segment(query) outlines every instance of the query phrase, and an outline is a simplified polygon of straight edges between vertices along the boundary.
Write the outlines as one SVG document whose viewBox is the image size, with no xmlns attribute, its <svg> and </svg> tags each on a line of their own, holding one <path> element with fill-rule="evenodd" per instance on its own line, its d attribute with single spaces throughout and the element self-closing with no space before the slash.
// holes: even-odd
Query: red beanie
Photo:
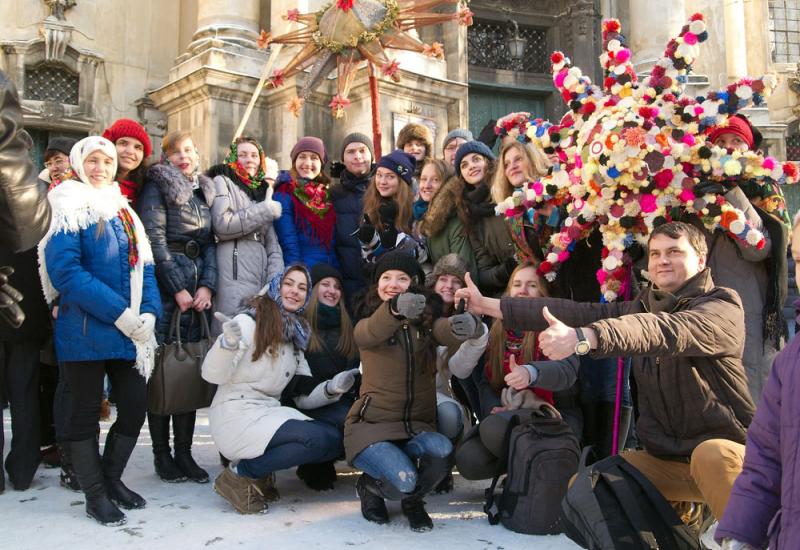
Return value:
<svg viewBox="0 0 800 550">
<path fill-rule="evenodd" d="M 754 149 L 754 137 L 752 129 L 748 121 L 739 116 L 732 116 L 728 118 L 728 125 L 714 127 L 709 134 L 708 139 L 712 144 L 723 134 L 732 134 L 741 138 L 747 145 L 749 150 Z"/>
<path fill-rule="evenodd" d="M 114 143 L 119 139 L 123 137 L 128 137 L 133 138 L 139 141 L 143 144 L 144 152 L 144 159 L 148 158 L 152 152 L 152 146 L 148 135 L 143 126 L 134 120 L 123 118 L 116 121 L 107 129 L 103 132 L 102 136 Z"/>
</svg>

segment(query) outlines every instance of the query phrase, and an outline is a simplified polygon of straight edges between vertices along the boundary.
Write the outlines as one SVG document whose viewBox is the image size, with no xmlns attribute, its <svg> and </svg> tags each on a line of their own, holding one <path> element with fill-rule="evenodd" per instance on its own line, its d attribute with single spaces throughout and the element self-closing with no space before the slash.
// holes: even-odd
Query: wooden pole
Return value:
<svg viewBox="0 0 800 550">
<path fill-rule="evenodd" d="M 248 121 L 252 113 L 255 103 L 262 91 L 270 74 L 270 72 L 278 57 L 283 46 L 283 44 L 277 44 L 271 52 L 270 56 L 265 66 L 260 79 L 252 96 L 241 121 L 233 138 L 234 140 L 241 136 Z"/>
<path fill-rule="evenodd" d="M 380 124 L 380 115 L 377 77 L 375 75 L 374 65 L 368 61 L 369 87 L 370 89 L 373 139 L 373 145 L 375 156 L 374 162 L 383 155 L 381 145 L 382 136 Z"/>
</svg>

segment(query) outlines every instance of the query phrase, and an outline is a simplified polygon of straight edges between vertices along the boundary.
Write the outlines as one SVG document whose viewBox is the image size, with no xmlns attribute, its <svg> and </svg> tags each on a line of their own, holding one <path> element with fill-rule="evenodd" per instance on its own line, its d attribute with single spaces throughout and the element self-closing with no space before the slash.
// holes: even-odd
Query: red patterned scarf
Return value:
<svg viewBox="0 0 800 550">
<path fill-rule="evenodd" d="M 118 211 L 117 215 L 121 221 L 124 230 L 128 239 L 128 263 L 131 270 L 134 270 L 138 260 L 138 242 L 136 234 L 135 223 L 128 209 L 127 208 L 123 208 Z"/>
<path fill-rule="evenodd" d="M 326 249 L 330 248 L 335 227 L 335 213 L 333 209 L 328 186 L 323 183 L 318 183 L 313 180 L 309 181 L 301 178 L 299 182 L 292 178 L 289 188 L 294 207 L 295 224 L 306 234 L 312 238 L 318 240 Z"/>
</svg>

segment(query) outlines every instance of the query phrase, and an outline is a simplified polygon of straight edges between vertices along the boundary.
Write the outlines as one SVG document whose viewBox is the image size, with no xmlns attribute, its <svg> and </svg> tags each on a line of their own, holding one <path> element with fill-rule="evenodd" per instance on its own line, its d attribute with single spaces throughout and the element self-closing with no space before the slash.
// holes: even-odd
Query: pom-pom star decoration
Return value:
<svg viewBox="0 0 800 550">
<path fill-rule="evenodd" d="M 435 42 L 429 45 L 422 42 L 409 32 L 415 29 L 454 20 L 465 26 L 472 25 L 472 13 L 466 6 L 466 0 L 335 0 L 313 13 L 301 13 L 296 9 L 290 10 L 283 18 L 305 27 L 276 37 L 262 31 L 258 41 L 259 47 L 265 48 L 270 44 L 300 45 L 300 51 L 278 72 L 279 78 L 272 78 L 268 84 L 274 88 L 280 87 L 285 79 L 309 69 L 300 97 L 303 101 L 335 69 L 337 73 L 337 93 L 330 105 L 332 116 L 340 119 L 349 103 L 348 95 L 358 69 L 368 62 L 381 69 L 382 74 L 396 82 L 400 80 L 399 63 L 388 55 L 387 48 L 417 52 L 440 61 L 444 56 L 442 44 Z M 447 4 L 459 4 L 454 13 L 437 13 L 434 9 Z M 297 116 L 303 103 L 294 100 L 291 111 Z"/>
<path fill-rule="evenodd" d="M 599 57 L 605 73 L 602 86 L 595 85 L 559 51 L 551 56 L 554 84 L 570 110 L 557 125 L 531 119 L 527 113 L 513 113 L 497 122 L 496 134 L 509 135 L 559 157 L 550 174 L 538 181 L 527 183 L 496 208 L 499 215 L 508 215 L 521 206 L 532 210 L 547 205 L 564 205 L 567 215 L 559 230 L 551 236 L 538 272 L 551 281 L 556 278 L 558 266 L 567 260 L 576 243 L 598 227 L 603 238 L 602 266 L 597 274 L 603 300 L 612 301 L 624 294 L 630 282 L 625 251 L 636 239 L 644 245 L 653 227 L 687 213 L 697 215 L 708 230 L 720 229 L 751 247 L 761 248 L 766 243 L 763 234 L 748 223 L 743 213 L 725 200 L 723 195 L 701 191 L 700 182 L 746 179 L 761 185 L 797 182 L 796 166 L 753 152 L 729 152 L 706 141 L 705 132 L 712 127 L 726 124 L 728 117 L 751 105 L 761 105 L 777 83 L 773 76 L 741 80 L 720 91 L 696 98 L 683 95 L 687 74 L 699 52 L 699 44 L 707 39 L 706 23 L 700 13 L 692 16 L 677 36 L 671 40 L 647 79 L 638 81 L 617 19 L 603 21 L 603 52 Z"/>
</svg>

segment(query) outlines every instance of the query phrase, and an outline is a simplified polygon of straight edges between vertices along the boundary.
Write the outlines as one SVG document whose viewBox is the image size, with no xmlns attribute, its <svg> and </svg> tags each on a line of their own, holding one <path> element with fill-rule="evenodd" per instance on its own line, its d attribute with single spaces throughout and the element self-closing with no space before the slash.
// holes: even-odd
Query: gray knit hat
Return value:
<svg viewBox="0 0 800 550">
<path fill-rule="evenodd" d="M 467 142 L 473 141 L 474 137 L 471 131 L 467 129 L 460 128 L 456 128 L 448 133 L 445 137 L 443 143 L 443 149 L 445 149 L 450 142 L 455 139 L 459 138 L 463 139 Z"/>
<path fill-rule="evenodd" d="M 375 157 L 372 139 L 360 132 L 353 132 L 344 137 L 341 147 L 340 159 L 343 159 L 344 152 L 348 145 L 355 143 L 362 143 L 368 148 L 373 162 L 375 162 Z"/>
</svg>

